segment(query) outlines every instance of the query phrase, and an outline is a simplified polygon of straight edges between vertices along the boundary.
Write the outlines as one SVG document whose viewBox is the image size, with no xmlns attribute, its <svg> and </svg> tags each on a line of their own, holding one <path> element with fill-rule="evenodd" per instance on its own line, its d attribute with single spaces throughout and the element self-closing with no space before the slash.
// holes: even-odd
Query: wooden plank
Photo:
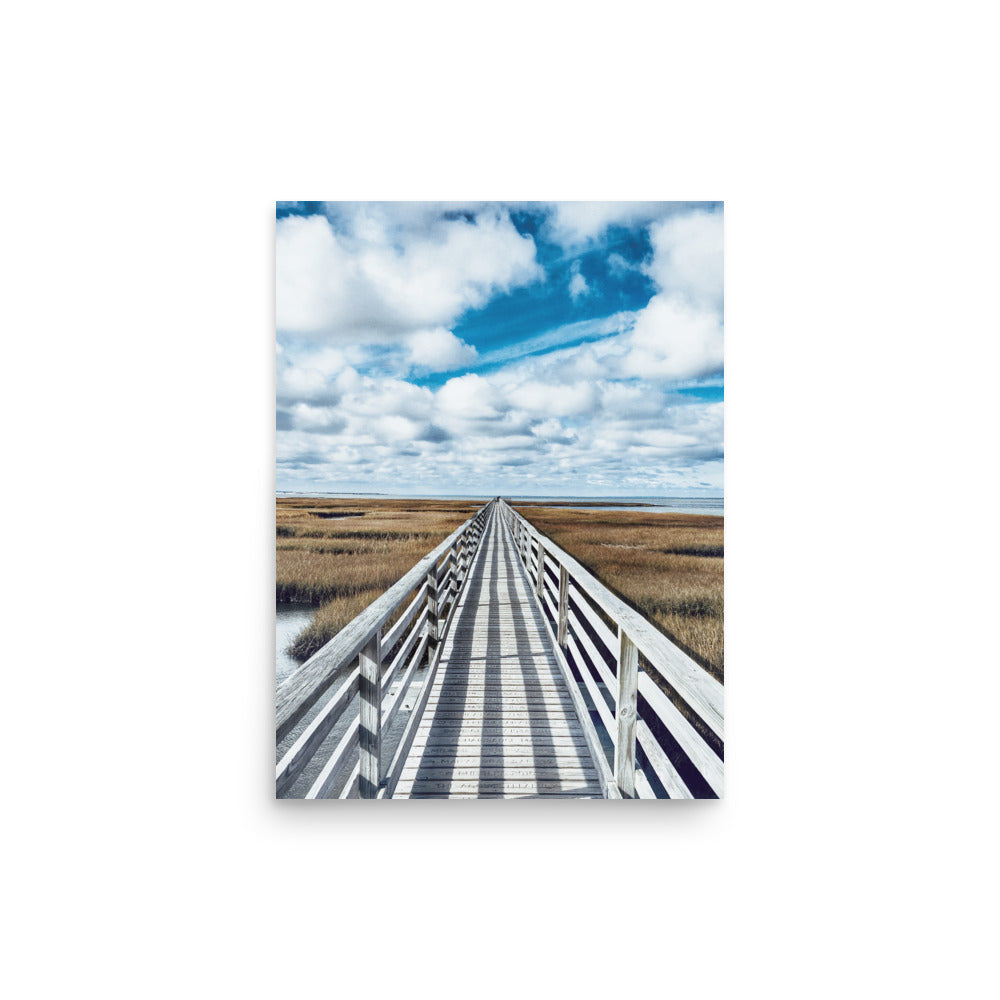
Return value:
<svg viewBox="0 0 1000 1000">
<path fill-rule="evenodd" d="M 574 603 L 579 608 L 588 625 L 597 633 L 599 641 L 603 643 L 611 657 L 615 658 L 617 654 L 617 640 L 615 636 L 589 603 L 585 600 L 576 587 L 571 582 L 570 587 L 570 596 Z"/>
<path fill-rule="evenodd" d="M 568 696 L 554 696 L 545 699 L 539 698 L 515 698 L 431 699 L 427 707 L 427 713 L 435 713 L 438 718 L 444 713 L 452 713 L 460 715 L 464 713 L 480 713 L 525 712 L 532 718 L 544 719 L 550 717 L 572 715 L 572 702 Z"/>
<path fill-rule="evenodd" d="M 624 798 L 635 798 L 635 768 L 636 764 L 635 733 L 638 675 L 638 651 L 625 631 L 619 627 L 620 651 L 618 661 L 618 680 L 615 717 L 616 723 L 614 766 L 615 780 Z"/>
<path fill-rule="evenodd" d="M 504 726 L 508 725 L 529 727 L 540 732 L 549 728 L 555 728 L 563 724 L 572 725 L 565 712 L 559 711 L 548 716 L 533 710 L 499 710 L 487 707 L 483 709 L 452 710 L 442 709 L 434 710 L 428 709 L 426 721 L 429 727 L 434 727 L 444 724 L 452 724 L 464 721 L 470 725 Z"/>
<path fill-rule="evenodd" d="M 426 731 L 418 732 L 413 741 L 413 747 L 464 747 L 493 752 L 498 749 L 511 749 L 520 752 L 534 751 L 543 748 L 555 751 L 565 748 L 585 748 L 587 744 L 582 731 L 576 731 L 563 734 L 547 736 L 542 744 L 529 734 L 519 736 L 507 734 L 483 734 L 477 730 L 469 735 L 456 735 L 444 732 L 430 733 Z"/>
<path fill-rule="evenodd" d="M 414 790 L 424 794 L 433 793 L 459 794 L 508 793 L 516 793 L 532 795 L 557 795 L 600 794 L 600 788 L 596 780 L 552 780 L 548 781 L 520 780 L 450 781 L 404 781 L 400 780 L 396 790 L 401 795 L 410 795 Z"/>
<path fill-rule="evenodd" d="M 360 720 L 356 717 L 351 725 L 343 735 L 332 755 L 328 760 L 305 796 L 306 799 L 326 798 L 335 786 L 340 775 L 350 759 L 350 751 L 357 745 Z"/>
<path fill-rule="evenodd" d="M 426 597 L 426 582 L 419 590 L 402 616 L 389 630 L 382 638 L 382 647 L 388 651 L 392 649 L 406 628 L 420 609 Z"/>
<path fill-rule="evenodd" d="M 481 719 L 471 720 L 449 719 L 440 719 L 435 722 L 433 729 L 427 724 L 424 730 L 436 735 L 467 736 L 524 736 L 533 737 L 537 740 L 547 740 L 551 737 L 563 735 L 574 735 L 581 729 L 578 720 L 554 721 L 543 725 L 512 721 L 502 722 Z"/>
<path fill-rule="evenodd" d="M 609 736 L 613 736 L 615 729 L 613 716 L 605 698 L 598 686 L 590 671 L 583 665 L 580 672 L 591 699 Z M 575 637 L 570 636 L 568 647 L 575 659 L 579 660 L 581 655 L 575 641 Z"/>
<path fill-rule="evenodd" d="M 481 753 L 476 749 L 468 747 L 458 747 L 453 749 L 431 748 L 418 758 L 413 756 L 412 761 L 419 761 L 419 766 L 433 767 L 452 766 L 491 766 L 516 767 L 555 766 L 570 764 L 594 772 L 593 764 L 585 747 L 569 747 L 559 748 L 559 752 L 540 753 L 536 755 L 523 753 L 523 748 L 502 747 L 494 748 L 494 752 Z M 411 766 L 408 760 L 406 767 Z"/>
<path fill-rule="evenodd" d="M 500 665 L 492 667 L 468 668 L 460 665 L 450 664 L 441 666 L 442 673 L 438 675 L 438 684 L 442 683 L 443 674 L 445 683 L 458 687 L 467 686 L 473 687 L 500 688 L 542 687 L 561 686 L 562 678 L 547 660 L 545 663 L 533 663 L 527 666 L 508 667 Z"/>
<path fill-rule="evenodd" d="M 640 718 L 637 722 L 636 731 L 637 739 L 649 759 L 654 772 L 664 787 L 668 795 L 672 799 L 680 798 L 687 799 L 695 798 L 690 790 L 649 729 L 648 725 Z"/>
<path fill-rule="evenodd" d="M 514 800 L 526 800 L 538 798 L 557 798 L 567 800 L 599 800 L 605 797 L 598 792 L 585 794 L 575 793 L 561 794 L 548 793 L 544 795 L 522 794 L 512 793 L 508 794 L 488 793 L 477 792 L 473 793 L 461 793 L 457 792 L 443 793 L 430 793 L 418 792 L 399 797 L 411 800 L 470 800 L 491 799 Z"/>
<path fill-rule="evenodd" d="M 504 679 L 486 676 L 475 679 L 462 679 L 450 678 L 447 684 L 443 686 L 437 677 L 435 690 L 440 693 L 447 691 L 452 697 L 461 698 L 463 694 L 476 695 L 491 695 L 496 697 L 524 695 L 546 695 L 566 690 L 561 678 L 551 676 L 547 674 L 539 678 L 525 681 L 520 676 L 514 675 Z"/>
<path fill-rule="evenodd" d="M 433 781 L 467 781 L 486 782 L 502 780 L 507 781 L 569 781 L 597 785 L 596 772 L 592 766 L 585 769 L 575 766 L 536 766 L 532 764 L 526 767 L 500 766 L 456 766 L 452 761 L 440 767 L 427 766 L 425 761 L 419 764 L 404 768 L 400 780 L 418 783 Z"/>
<path fill-rule="evenodd" d="M 460 693 L 448 689 L 436 695 L 432 692 L 428 709 L 435 708 L 444 711 L 460 711 L 465 708 L 472 710 L 479 708 L 496 709 L 513 708 L 523 710 L 536 707 L 538 711 L 549 710 L 568 710 L 572 715 L 572 702 L 567 691 L 554 687 L 550 689 L 537 689 L 533 691 L 495 691 L 490 693 L 471 691 Z"/>
<path fill-rule="evenodd" d="M 406 640 L 397 652 L 389 668 L 382 673 L 382 687 L 388 687 L 393 681 L 399 667 L 412 648 L 415 641 L 421 637 L 421 631 L 427 619 L 427 610 L 425 607 L 420 617 L 411 630 Z M 423 634 L 422 642 L 426 642 L 426 633 Z"/>
<path fill-rule="evenodd" d="M 722 761 L 705 742 L 700 735 L 670 700 L 644 672 L 639 674 L 639 691 L 655 713 L 692 762 L 716 795 L 722 798 L 724 789 L 724 766 Z M 650 732 L 650 740 L 655 739 Z"/>
<path fill-rule="evenodd" d="M 355 764 L 354 768 L 344 786 L 339 796 L 340 799 L 347 799 L 355 796 L 358 792 L 360 777 L 360 764 Z"/>
<path fill-rule="evenodd" d="M 276 768 L 276 796 L 281 797 L 291 786 L 307 765 L 311 758 L 336 724 L 345 709 L 359 689 L 360 670 L 355 668 L 282 758 Z"/>
<path fill-rule="evenodd" d="M 413 655 L 395 693 L 390 696 L 389 706 L 385 711 L 383 719 L 383 729 L 388 732 L 392 725 L 409 688 L 415 671 L 422 659 L 429 638 L 424 634 L 417 649 Z"/>
<path fill-rule="evenodd" d="M 658 797 L 652 788 L 642 769 L 636 769 L 635 774 L 636 798 L 643 799 L 655 799 Z"/>
<path fill-rule="evenodd" d="M 414 754 L 423 753 L 429 748 L 446 748 L 449 754 L 459 748 L 485 754 L 511 750 L 520 754 L 560 753 L 564 750 L 578 752 L 587 745 L 583 732 L 575 729 L 561 733 L 544 735 L 540 738 L 533 733 L 513 734 L 506 732 L 483 733 L 480 727 L 474 727 L 472 731 L 463 733 L 452 730 L 423 731 L 416 734 L 412 745 Z"/>
<path fill-rule="evenodd" d="M 436 573 L 436 578 L 439 589 L 443 588 L 448 575 L 451 571 L 455 560 L 455 550 L 454 545 L 449 551 L 444 559 L 437 568 Z"/>
<path fill-rule="evenodd" d="M 569 616 L 570 630 L 587 654 L 586 662 L 593 665 L 593 669 L 597 671 L 601 680 L 609 691 L 613 692 L 617 685 L 615 677 L 609 668 L 605 660 L 600 656 L 597 648 L 590 636 L 580 625 L 575 613 L 571 611 Z"/>
</svg>

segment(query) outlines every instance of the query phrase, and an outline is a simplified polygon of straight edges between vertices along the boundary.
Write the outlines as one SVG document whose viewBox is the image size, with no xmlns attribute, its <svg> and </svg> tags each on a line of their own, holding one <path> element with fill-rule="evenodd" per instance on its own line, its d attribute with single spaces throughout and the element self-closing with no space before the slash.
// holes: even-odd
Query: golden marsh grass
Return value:
<svg viewBox="0 0 1000 1000">
<path fill-rule="evenodd" d="M 298 636 L 287 652 L 301 661 L 316 651 L 482 506 L 479 502 L 414 500 L 279 498 L 276 502 L 276 597 L 278 601 L 301 601 L 318 606 L 312 623 Z"/>
<path fill-rule="evenodd" d="M 318 606 L 313 622 L 297 638 L 288 651 L 301 661 L 316 651 L 482 506 L 465 501 L 281 498 L 276 501 L 276 596 L 279 601 L 302 601 Z M 724 518 L 715 516 L 631 511 L 572 510 L 518 505 L 517 509 L 536 527 L 572 555 L 621 598 L 646 615 L 720 681 L 724 680 L 723 611 Z"/>
<path fill-rule="evenodd" d="M 724 681 L 723 615 L 724 517 L 636 511 L 566 510 L 555 507 L 516 506 L 518 511 L 532 524 L 580 562 L 613 592 L 647 616 L 718 679 Z"/>
</svg>

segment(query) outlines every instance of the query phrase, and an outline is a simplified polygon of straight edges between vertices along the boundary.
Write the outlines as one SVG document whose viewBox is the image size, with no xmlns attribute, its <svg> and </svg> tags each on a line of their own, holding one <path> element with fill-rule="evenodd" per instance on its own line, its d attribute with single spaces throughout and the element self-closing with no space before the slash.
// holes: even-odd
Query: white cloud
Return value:
<svg viewBox="0 0 1000 1000">
<path fill-rule="evenodd" d="M 443 385 L 437 394 L 436 403 L 446 417 L 464 419 L 490 419 L 499 417 L 504 407 L 501 395 L 495 386 L 485 378 L 473 373 L 451 379 Z"/>
<path fill-rule="evenodd" d="M 694 309 L 681 300 L 657 294 L 637 317 L 632 333 L 628 337 L 628 351 L 621 363 L 621 374 L 652 379 L 685 379 L 718 372 L 723 362 L 723 329 L 715 311 Z"/>
<path fill-rule="evenodd" d="M 299 299 L 278 306 L 282 344 L 277 356 L 279 484 L 313 484 L 313 488 L 446 492 L 487 484 L 507 492 L 669 493 L 672 489 L 722 487 L 723 408 L 672 392 L 677 383 L 722 371 L 722 213 L 690 212 L 659 218 L 647 207 L 618 204 L 554 211 L 570 240 L 587 240 L 628 216 L 649 215 L 652 253 L 640 267 L 657 286 L 645 309 L 552 329 L 525 341 L 484 351 L 481 356 L 452 332 L 456 311 L 538 274 L 533 243 L 518 236 L 507 215 L 488 206 L 463 206 L 473 217 L 441 218 L 440 206 L 336 206 L 332 218 L 281 220 L 278 289 L 305 289 Z M 477 362 L 502 368 L 452 376 L 437 391 L 406 381 L 410 373 L 450 372 Z M 570 272 L 569 293 L 578 297 L 590 290 L 578 267 Z M 610 257 L 608 269 L 638 268 Z"/>
<path fill-rule="evenodd" d="M 414 370 L 433 372 L 447 371 L 474 363 L 477 357 L 477 350 L 443 327 L 419 331 L 409 336 L 407 342 L 409 350 L 409 363 Z"/>
<path fill-rule="evenodd" d="M 658 217 L 671 207 L 669 203 L 659 202 L 560 202 L 552 204 L 552 212 L 547 222 L 547 229 L 552 239 L 566 247 L 579 247 L 596 240 L 612 225 L 633 225 L 647 222 Z"/>
<path fill-rule="evenodd" d="M 327 434 L 340 432 L 346 427 L 347 422 L 341 415 L 336 407 L 328 406 L 319 407 L 300 402 L 290 408 L 290 415 L 296 428 L 300 430 Z"/>
<path fill-rule="evenodd" d="M 653 249 L 653 256 L 643 269 L 663 292 L 681 297 L 695 305 L 716 309 L 722 309 L 724 270 L 723 261 L 723 218 L 721 213 L 693 212 L 689 214 L 672 217 L 650 227 L 650 239 Z"/>
<path fill-rule="evenodd" d="M 592 382 L 582 381 L 571 384 L 553 384 L 532 380 L 509 388 L 506 393 L 507 398 L 515 405 L 533 414 L 551 414 L 557 416 L 577 416 L 593 412 L 597 409 L 599 397 L 597 388 Z"/>
<path fill-rule="evenodd" d="M 289 217 L 278 220 L 276 242 L 276 319 L 278 331 L 303 337 L 339 337 L 390 342 L 400 333 L 450 325 L 465 309 L 481 307 L 496 293 L 543 278 L 544 272 L 536 261 L 534 240 L 518 233 L 506 211 L 485 207 L 470 222 L 465 218 L 426 217 L 422 228 L 389 228 L 376 210 L 361 211 L 351 218 L 350 232 L 338 232 L 325 216 Z"/>
</svg>

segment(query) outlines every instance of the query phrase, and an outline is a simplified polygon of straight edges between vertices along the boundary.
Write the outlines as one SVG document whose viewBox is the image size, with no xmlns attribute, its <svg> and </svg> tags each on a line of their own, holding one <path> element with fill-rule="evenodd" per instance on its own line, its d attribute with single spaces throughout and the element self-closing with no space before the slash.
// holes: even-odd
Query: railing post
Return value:
<svg viewBox="0 0 1000 1000">
<path fill-rule="evenodd" d="M 565 566 L 560 565 L 559 587 L 558 630 L 557 643 L 565 648 L 568 622 L 568 572 Z"/>
<path fill-rule="evenodd" d="M 380 630 L 377 631 L 360 652 L 360 674 L 359 777 L 359 797 L 364 798 L 375 798 L 381 782 L 381 645 Z"/>
<path fill-rule="evenodd" d="M 436 575 L 436 567 L 432 566 L 427 578 L 428 593 L 427 597 L 428 607 L 428 645 L 427 650 L 429 663 L 433 654 L 433 649 L 439 640 L 438 603 L 438 589 Z"/>
<path fill-rule="evenodd" d="M 637 691 L 638 681 L 638 650 L 619 625 L 618 686 L 616 704 L 616 734 L 614 764 L 615 780 L 624 798 L 635 798 L 636 736 Z"/>
<path fill-rule="evenodd" d="M 538 537 L 538 562 L 537 571 L 536 592 L 540 601 L 544 600 L 544 548 L 540 534 Z"/>
</svg>

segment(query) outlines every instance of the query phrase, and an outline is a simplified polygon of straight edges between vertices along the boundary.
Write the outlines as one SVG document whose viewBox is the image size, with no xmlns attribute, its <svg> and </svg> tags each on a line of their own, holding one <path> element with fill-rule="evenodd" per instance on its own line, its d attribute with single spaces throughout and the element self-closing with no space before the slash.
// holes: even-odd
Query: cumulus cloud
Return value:
<svg viewBox="0 0 1000 1000">
<path fill-rule="evenodd" d="M 480 353 L 454 333 L 457 319 L 469 306 L 538 277 L 534 242 L 518 235 L 506 212 L 489 205 L 423 206 L 335 206 L 324 216 L 280 219 L 279 290 L 304 289 L 300 301 L 278 302 L 280 347 L 276 360 L 279 484 L 284 488 L 421 490 L 446 493 L 487 484 L 505 492 L 642 494 L 722 486 L 723 406 L 674 392 L 678 381 L 703 379 L 722 370 L 722 213 L 680 211 L 656 215 L 648 205 L 615 203 L 553 210 L 546 225 L 561 227 L 567 241 L 594 241 L 611 225 L 645 219 L 651 251 L 642 265 L 607 257 L 608 274 L 643 269 L 656 291 L 645 307 L 605 317 L 596 316 L 514 340 L 498 338 Z M 578 265 L 570 270 L 569 284 L 551 288 L 570 317 L 566 293 L 592 310 L 603 294 L 584 279 Z M 423 378 L 426 373 L 454 373 L 452 378 Z"/>
<path fill-rule="evenodd" d="M 637 315 L 618 368 L 622 375 L 674 380 L 711 375 L 720 372 L 723 366 L 723 222 L 721 213 L 699 211 L 672 216 L 652 225 L 649 232 L 652 253 L 642 268 L 660 290 Z"/>
<path fill-rule="evenodd" d="M 693 305 L 721 310 L 723 298 L 723 218 L 721 213 L 694 212 L 689 214 L 669 218 L 649 228 L 653 255 L 643 268 L 661 290 L 669 294 L 683 298 Z"/>
<path fill-rule="evenodd" d="M 506 210 L 486 207 L 470 220 L 463 215 L 453 219 L 436 214 L 421 228 L 390 229 L 376 213 L 351 217 L 349 231 L 339 232 L 325 215 L 291 216 L 278 220 L 276 236 L 276 322 L 279 331 L 296 336 L 390 341 L 401 333 L 451 325 L 465 309 L 482 307 L 492 295 L 542 278 L 545 274 L 536 261 L 533 238 L 519 235 Z"/>
<path fill-rule="evenodd" d="M 597 387 L 589 381 L 555 384 L 532 380 L 511 386 L 507 389 L 506 396 L 514 405 L 534 414 L 552 414 L 556 416 L 578 416 L 595 412 L 599 397 Z"/>
<path fill-rule="evenodd" d="M 711 374 L 720 370 L 723 362 L 723 331 L 717 315 L 711 311 L 694 309 L 681 300 L 658 294 L 637 317 L 633 330 L 628 339 L 628 352 L 621 360 L 620 370 L 623 375 L 656 379 L 683 379 Z"/>
<path fill-rule="evenodd" d="M 565 247 L 576 248 L 595 242 L 611 225 L 628 226 L 647 222 L 662 215 L 669 207 L 669 203 L 659 202 L 561 202 L 553 204 L 551 213 L 547 221 L 547 230 L 553 239 Z"/>
<path fill-rule="evenodd" d="M 501 394 L 493 383 L 476 374 L 472 373 L 451 379 L 437 392 L 437 405 L 446 417 L 465 419 L 492 419 L 498 417 L 505 408 Z"/>
<path fill-rule="evenodd" d="M 428 330 L 422 330 L 410 335 L 407 341 L 410 365 L 414 371 L 434 372 L 447 371 L 471 364 L 477 359 L 477 352 L 475 348 L 457 337 L 450 331 L 442 327 Z"/>
</svg>

